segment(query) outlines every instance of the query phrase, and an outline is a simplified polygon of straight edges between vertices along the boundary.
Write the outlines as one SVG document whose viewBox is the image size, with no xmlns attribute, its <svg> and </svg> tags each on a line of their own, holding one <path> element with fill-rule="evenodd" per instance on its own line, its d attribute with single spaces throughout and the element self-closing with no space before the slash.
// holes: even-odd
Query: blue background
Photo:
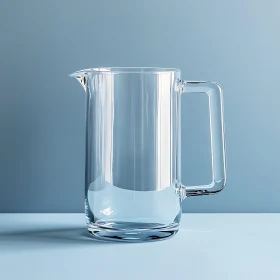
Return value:
<svg viewBox="0 0 280 280">
<path fill-rule="evenodd" d="M 222 1 L 151 0 L 133 1 L 126 0 L 112 1 L 58 1 L 12 0 L 0 1 L 0 212 L 82 212 L 84 197 L 84 110 L 85 96 L 79 84 L 66 75 L 76 70 L 98 66 L 156 66 L 181 68 L 184 80 L 212 80 L 221 82 L 224 90 L 228 172 L 228 185 L 218 196 L 191 198 L 184 201 L 184 212 L 280 212 L 280 186 L 278 177 L 280 152 L 279 145 L 280 134 L 279 115 L 280 96 L 278 83 L 280 70 L 279 1 Z M 206 102 L 193 97 L 183 97 L 183 155 L 182 170 L 184 183 L 202 183 L 209 174 L 208 157 L 208 127 Z"/>
</svg>

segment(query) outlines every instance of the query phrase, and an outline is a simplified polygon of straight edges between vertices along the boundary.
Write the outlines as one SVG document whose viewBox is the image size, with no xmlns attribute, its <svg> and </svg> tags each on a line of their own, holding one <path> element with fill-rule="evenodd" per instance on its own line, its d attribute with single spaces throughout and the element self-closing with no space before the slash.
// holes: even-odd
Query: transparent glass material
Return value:
<svg viewBox="0 0 280 280">
<path fill-rule="evenodd" d="M 85 188 L 85 210 L 88 229 L 96 238 L 121 240 L 133 242 L 156 240 L 167 238 L 175 234 L 178 230 L 181 217 L 181 200 L 188 196 L 211 194 L 221 191 L 225 184 L 225 161 L 223 117 L 222 92 L 220 86 L 215 83 L 207 82 L 189 82 L 181 80 L 181 73 L 179 69 L 152 68 L 97 68 L 78 71 L 70 75 L 78 79 L 86 93 L 86 153 Z M 213 183 L 203 186 L 184 186 L 181 182 L 181 148 L 180 133 L 181 121 L 180 117 L 181 103 L 181 95 L 186 92 L 205 92 L 209 98 Z"/>
</svg>

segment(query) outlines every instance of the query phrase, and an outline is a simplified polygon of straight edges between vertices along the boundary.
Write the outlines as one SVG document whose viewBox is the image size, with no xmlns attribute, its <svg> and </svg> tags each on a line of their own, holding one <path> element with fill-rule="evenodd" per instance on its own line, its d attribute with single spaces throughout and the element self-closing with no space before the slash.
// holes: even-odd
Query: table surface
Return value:
<svg viewBox="0 0 280 280">
<path fill-rule="evenodd" d="M 148 243 L 108 243 L 95 241 L 88 237 L 83 214 L 0 214 L 0 279 L 36 279 L 40 280 L 69 279 L 170 279 L 207 279 L 211 280 L 244 279 L 280 279 L 280 214 L 184 214 L 179 232 L 176 236 L 167 240 Z"/>
</svg>

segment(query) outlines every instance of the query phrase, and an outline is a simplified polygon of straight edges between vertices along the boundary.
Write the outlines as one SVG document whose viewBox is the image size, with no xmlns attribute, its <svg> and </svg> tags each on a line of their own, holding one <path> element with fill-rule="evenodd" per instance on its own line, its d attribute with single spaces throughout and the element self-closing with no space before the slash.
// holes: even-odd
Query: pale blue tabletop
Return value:
<svg viewBox="0 0 280 280">
<path fill-rule="evenodd" d="M 264 279 L 280 279 L 280 214 L 184 214 L 180 231 L 175 237 L 164 241 L 148 243 L 102 243 L 89 239 L 85 225 L 83 214 L 0 214 L 0 280 L 21 279 L 36 279 L 40 280 L 71 279 L 125 279 L 188 279 L 192 280 L 199 279 L 219 280 Z"/>
</svg>

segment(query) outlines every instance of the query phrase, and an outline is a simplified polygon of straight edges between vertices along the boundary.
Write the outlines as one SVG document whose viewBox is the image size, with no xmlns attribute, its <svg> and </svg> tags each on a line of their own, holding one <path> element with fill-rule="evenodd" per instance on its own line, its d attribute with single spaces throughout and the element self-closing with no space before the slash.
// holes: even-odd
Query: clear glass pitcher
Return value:
<svg viewBox="0 0 280 280">
<path fill-rule="evenodd" d="M 85 208 L 88 230 L 96 237 L 105 239 L 129 241 L 144 241 L 164 239 L 177 233 L 181 217 L 181 201 L 189 196 L 214 194 L 222 190 L 225 184 L 225 160 L 222 89 L 217 83 L 209 82 L 193 82 L 181 80 L 181 73 L 180 69 L 158 68 L 95 68 L 78 71 L 70 75 L 78 80 L 86 91 L 86 150 L 85 185 Z M 212 183 L 208 185 L 194 186 L 184 186 L 181 181 L 181 122 L 180 118 L 181 104 L 181 95 L 189 92 L 203 92 L 208 95 L 210 116 L 212 167 Z"/>
</svg>

